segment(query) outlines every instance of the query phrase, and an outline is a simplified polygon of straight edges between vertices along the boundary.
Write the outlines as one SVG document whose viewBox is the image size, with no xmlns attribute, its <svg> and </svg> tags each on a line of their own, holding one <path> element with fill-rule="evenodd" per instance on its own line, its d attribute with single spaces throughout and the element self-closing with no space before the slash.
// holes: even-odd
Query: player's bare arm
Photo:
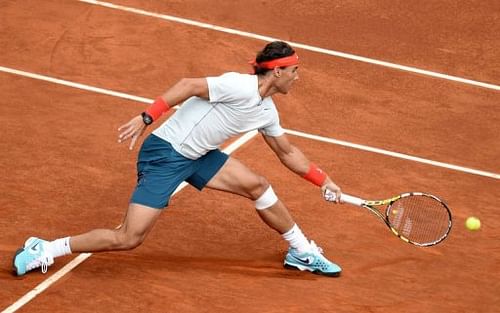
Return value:
<svg viewBox="0 0 500 313">
<path fill-rule="evenodd" d="M 134 117 L 128 122 L 118 128 L 119 134 L 118 142 L 121 143 L 131 138 L 129 149 L 132 150 L 137 140 L 144 132 L 147 126 L 151 123 L 164 112 L 168 111 L 172 107 L 179 103 L 181 103 L 191 97 L 196 96 L 208 100 L 209 94 L 206 78 L 183 78 L 172 87 L 166 91 L 163 95 L 152 104 L 153 110 L 155 106 L 160 108 L 155 110 L 158 115 L 156 118 L 142 114 Z M 149 124 L 145 121 L 150 121 Z"/>
<path fill-rule="evenodd" d="M 266 142 L 278 157 L 283 165 L 298 175 L 307 179 L 308 172 L 311 170 L 311 163 L 299 148 L 291 144 L 286 135 L 274 137 L 263 135 Z M 341 195 L 341 190 L 331 179 L 327 174 L 321 186 L 323 194 L 327 189 L 336 194 L 338 200 Z"/>
</svg>

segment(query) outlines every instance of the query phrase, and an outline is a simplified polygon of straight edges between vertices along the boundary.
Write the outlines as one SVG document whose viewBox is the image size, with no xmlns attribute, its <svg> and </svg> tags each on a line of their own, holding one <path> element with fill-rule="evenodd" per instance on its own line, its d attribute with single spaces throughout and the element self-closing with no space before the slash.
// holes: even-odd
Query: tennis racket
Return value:
<svg viewBox="0 0 500 313">
<path fill-rule="evenodd" d="M 401 194 L 385 200 L 366 200 L 346 194 L 342 194 L 340 200 L 342 202 L 365 208 L 380 218 L 389 228 L 395 235 L 404 241 L 419 246 L 433 246 L 443 241 L 449 235 L 452 225 L 452 216 L 450 211 L 446 204 L 436 196 L 419 192 L 410 192 Z M 324 194 L 325 200 L 330 201 L 336 201 L 336 196 L 334 193 L 327 189 Z M 383 207 L 385 207 L 385 213 L 382 213 Z"/>
</svg>

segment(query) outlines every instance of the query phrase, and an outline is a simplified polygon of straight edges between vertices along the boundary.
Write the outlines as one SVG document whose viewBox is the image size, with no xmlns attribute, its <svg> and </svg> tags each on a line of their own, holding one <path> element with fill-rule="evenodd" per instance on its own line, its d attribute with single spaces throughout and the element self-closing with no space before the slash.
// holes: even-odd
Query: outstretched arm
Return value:
<svg viewBox="0 0 500 313">
<path fill-rule="evenodd" d="M 208 86 L 206 78 L 183 78 L 169 89 L 152 104 L 150 106 L 146 111 L 153 121 L 159 118 L 163 113 L 168 111 L 172 107 L 179 103 L 181 103 L 193 96 L 197 96 L 208 100 L 209 96 Z M 123 142 L 131 138 L 129 149 L 133 149 L 134 146 L 137 140 L 143 133 L 147 126 L 144 122 L 142 114 L 133 118 L 128 122 L 118 128 L 119 134 L 118 142 Z"/>
<path fill-rule="evenodd" d="M 283 165 L 295 173 L 321 187 L 323 194 L 328 189 L 336 194 L 337 198 L 335 199 L 340 199 L 341 191 L 339 187 L 331 180 L 329 176 L 324 173 L 308 160 L 306 156 L 295 146 L 290 143 L 286 135 L 283 135 L 278 137 L 274 137 L 263 135 L 266 142 L 278 157 Z"/>
</svg>

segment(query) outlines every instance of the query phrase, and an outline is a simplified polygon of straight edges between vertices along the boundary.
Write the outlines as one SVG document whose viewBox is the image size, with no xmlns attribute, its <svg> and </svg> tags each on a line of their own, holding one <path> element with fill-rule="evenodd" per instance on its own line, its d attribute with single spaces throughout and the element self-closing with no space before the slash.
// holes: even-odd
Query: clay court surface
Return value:
<svg viewBox="0 0 500 313">
<path fill-rule="evenodd" d="M 383 198 L 402 192 L 416 190 L 436 194 L 450 205 L 455 223 L 449 238 L 436 247 L 418 248 L 394 238 L 383 224 L 367 211 L 348 205 L 334 205 L 323 201 L 319 189 L 283 168 L 259 135 L 236 147 L 233 155 L 269 180 L 308 237 L 316 241 L 325 251 L 325 255 L 343 267 L 342 277 L 334 279 L 283 269 L 282 262 L 287 247 L 278 234 L 267 228 L 259 219 L 250 201 L 227 194 L 209 191 L 199 192 L 189 186 L 178 192 L 144 244 L 131 252 L 93 254 L 49 286 L 47 280 L 79 255 L 59 258 L 44 276 L 38 271 L 19 278 L 10 275 L 13 252 L 32 234 L 51 240 L 97 228 L 112 228 L 120 223 L 134 185 L 137 152 L 117 143 L 117 128 L 146 108 L 147 102 L 70 86 L 44 78 L 53 78 L 152 100 L 180 78 L 217 75 L 227 71 L 249 72 L 248 62 L 266 41 L 132 12 L 72 0 L 4 0 L 0 2 L 0 186 L 0 310 L 7 312 L 302 312 L 498 312 L 500 305 L 500 160 L 500 4 L 496 1 L 435 1 L 426 5 L 416 1 L 207 1 L 203 0 L 169 1 L 113 0 L 115 4 L 307 45 L 431 71 L 489 84 L 485 87 L 297 48 L 301 59 L 300 78 L 290 94 L 274 98 L 290 140 L 333 177 L 345 192 L 367 198 Z M 478 174 L 390 156 L 331 143 L 330 138 L 482 171 Z M 472 214 L 482 220 L 482 228 L 476 232 L 466 231 L 463 221 Z M 327 141 L 297 136 L 292 131 L 319 136 Z M 28 77 L 15 69 L 44 77 Z M 22 300 L 39 291 L 31 301 Z"/>
</svg>

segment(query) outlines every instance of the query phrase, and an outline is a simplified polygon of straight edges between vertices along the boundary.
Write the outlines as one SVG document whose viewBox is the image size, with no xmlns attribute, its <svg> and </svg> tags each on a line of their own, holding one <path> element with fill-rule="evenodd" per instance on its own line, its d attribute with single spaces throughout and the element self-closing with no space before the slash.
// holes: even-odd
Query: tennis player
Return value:
<svg viewBox="0 0 500 313">
<path fill-rule="evenodd" d="M 298 77 L 298 56 L 289 44 L 279 41 L 268 43 L 252 63 L 254 74 L 244 74 L 229 72 L 217 77 L 182 79 L 170 88 L 142 113 L 119 128 L 119 142 L 130 140 L 129 149 L 133 148 L 137 140 L 149 125 L 156 121 L 174 105 L 183 104 L 172 116 L 146 138 L 139 152 L 137 166 L 138 180 L 122 225 L 117 229 L 95 229 L 83 234 L 58 239 L 50 242 L 36 237 L 30 237 L 14 256 L 13 263 L 15 274 L 22 275 L 39 267 L 44 274 L 57 257 L 74 253 L 125 250 L 134 249 L 142 243 L 169 202 L 172 193 L 184 181 L 201 190 L 205 187 L 240 195 L 252 201 L 261 219 L 270 227 L 279 233 L 290 244 L 283 266 L 328 276 L 339 276 L 342 269 L 324 257 L 321 249 L 312 241 L 308 240 L 265 178 L 251 170 L 235 158 L 220 151 L 218 147 L 228 138 L 253 130 L 258 130 L 268 145 L 288 169 L 321 188 L 323 192 L 330 190 L 340 198 L 340 188 L 317 166 L 308 160 L 300 150 L 289 142 L 280 123 L 278 112 L 271 96 L 277 93 L 287 94 Z"/>
</svg>

